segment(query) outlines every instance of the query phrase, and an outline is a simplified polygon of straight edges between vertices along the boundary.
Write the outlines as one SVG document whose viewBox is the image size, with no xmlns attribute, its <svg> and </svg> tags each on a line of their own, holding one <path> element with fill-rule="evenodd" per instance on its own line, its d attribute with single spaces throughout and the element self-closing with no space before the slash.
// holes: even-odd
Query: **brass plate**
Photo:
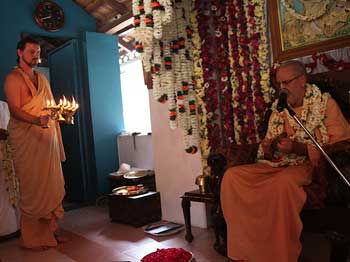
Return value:
<svg viewBox="0 0 350 262">
<path fill-rule="evenodd" d="M 135 179 L 143 177 L 148 175 L 148 172 L 145 170 L 141 170 L 137 171 L 132 171 L 128 172 L 123 175 L 125 177 L 123 178 L 130 179 Z"/>
<path fill-rule="evenodd" d="M 116 195 L 125 196 L 131 196 L 136 195 L 143 194 L 148 192 L 148 188 L 143 186 L 123 186 L 116 188 L 111 191 Z"/>
</svg>

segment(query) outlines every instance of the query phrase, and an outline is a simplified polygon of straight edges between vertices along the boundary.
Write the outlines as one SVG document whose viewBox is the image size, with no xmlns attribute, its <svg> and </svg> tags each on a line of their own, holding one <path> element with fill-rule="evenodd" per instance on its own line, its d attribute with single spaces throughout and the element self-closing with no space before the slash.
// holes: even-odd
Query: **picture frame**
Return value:
<svg viewBox="0 0 350 262">
<path fill-rule="evenodd" d="M 314 54 L 334 49 L 350 46 L 350 17 L 347 9 L 348 7 L 344 7 L 344 14 L 342 12 L 342 6 L 335 5 L 341 0 L 321 1 L 313 0 L 317 4 L 328 3 L 327 7 L 321 5 L 319 10 L 310 10 L 315 19 L 310 22 L 303 20 L 312 18 L 312 14 L 308 16 L 300 13 L 296 10 L 290 8 L 286 9 L 286 3 L 291 2 L 288 0 L 268 0 L 267 5 L 269 25 L 273 57 L 273 62 L 276 63 L 295 58 Z M 313 2 L 312 1 L 294 0 L 294 2 L 299 2 L 303 4 Z M 346 22 L 343 28 L 338 28 L 345 20 Z M 332 23 L 336 25 L 333 29 L 331 27 Z M 345 19 L 345 15 L 347 15 L 346 20 Z M 318 29 L 318 22 L 320 26 Z M 337 13 L 339 8 L 339 14 Z"/>
</svg>

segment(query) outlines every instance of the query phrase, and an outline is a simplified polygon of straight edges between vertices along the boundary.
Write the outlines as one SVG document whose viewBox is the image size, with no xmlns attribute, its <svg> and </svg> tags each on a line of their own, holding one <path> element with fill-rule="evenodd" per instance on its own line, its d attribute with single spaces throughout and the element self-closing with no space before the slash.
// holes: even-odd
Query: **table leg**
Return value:
<svg viewBox="0 0 350 262">
<path fill-rule="evenodd" d="M 185 238 L 188 242 L 192 242 L 193 238 L 193 236 L 191 230 L 191 220 L 190 209 L 191 205 L 190 200 L 189 200 L 184 197 L 182 199 L 182 207 L 184 216 L 186 233 Z"/>
</svg>

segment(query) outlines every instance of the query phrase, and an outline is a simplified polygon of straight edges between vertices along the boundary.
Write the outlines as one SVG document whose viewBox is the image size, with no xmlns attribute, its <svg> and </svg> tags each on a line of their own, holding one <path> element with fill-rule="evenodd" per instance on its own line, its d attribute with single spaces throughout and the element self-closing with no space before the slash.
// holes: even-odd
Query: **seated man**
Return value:
<svg viewBox="0 0 350 262">
<path fill-rule="evenodd" d="M 276 110 L 277 100 L 272 107 L 273 112 L 270 118 L 266 136 L 260 145 L 258 155 L 258 163 L 231 167 L 226 171 L 221 186 L 221 203 L 224 217 L 227 224 L 227 238 L 228 256 L 234 261 L 265 262 L 297 262 L 301 251 L 300 237 L 302 226 L 299 214 L 306 200 L 306 195 L 303 186 L 311 183 L 313 168 L 318 165 L 321 155 L 318 150 L 302 129 L 289 114 L 286 109 L 280 113 Z M 280 87 L 288 90 L 288 104 L 294 110 L 301 121 L 314 135 L 321 145 L 330 144 L 340 141 L 350 139 L 350 127 L 336 103 L 328 93 L 321 94 L 320 90 L 314 85 L 307 84 L 306 71 L 302 63 L 295 61 L 288 61 L 281 65 L 276 71 L 276 79 Z"/>
</svg>

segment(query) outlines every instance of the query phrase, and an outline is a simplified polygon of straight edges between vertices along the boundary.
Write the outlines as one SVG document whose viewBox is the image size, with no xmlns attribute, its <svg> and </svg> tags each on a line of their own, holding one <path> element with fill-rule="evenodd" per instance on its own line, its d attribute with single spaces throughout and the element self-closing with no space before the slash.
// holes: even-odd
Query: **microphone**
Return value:
<svg viewBox="0 0 350 262">
<path fill-rule="evenodd" d="M 284 109 L 288 107 L 287 99 L 288 95 L 288 90 L 284 88 L 279 91 L 279 97 L 277 107 L 278 112 L 282 112 Z"/>
</svg>

